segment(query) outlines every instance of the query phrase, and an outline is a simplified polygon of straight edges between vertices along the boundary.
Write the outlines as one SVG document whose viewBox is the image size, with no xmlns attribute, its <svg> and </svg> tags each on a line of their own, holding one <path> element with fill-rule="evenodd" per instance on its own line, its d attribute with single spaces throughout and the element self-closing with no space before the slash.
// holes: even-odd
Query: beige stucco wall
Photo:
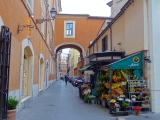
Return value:
<svg viewBox="0 0 160 120">
<path fill-rule="evenodd" d="M 78 61 L 77 56 L 78 55 L 80 55 L 79 51 L 75 49 L 73 49 L 74 59 L 74 68 L 78 67 L 77 66 Z"/>
<path fill-rule="evenodd" d="M 123 14 L 112 26 L 112 50 L 116 49 L 114 50 L 118 51 L 125 51 L 125 15 Z M 117 43 L 119 43 L 120 41 L 121 45 L 117 45 Z"/>
<path fill-rule="evenodd" d="M 9 90 L 13 90 L 14 89 L 19 88 L 20 82 L 19 84 L 20 78 L 20 74 L 19 76 L 20 71 L 20 67 L 21 51 L 21 44 L 19 44 L 19 42 L 16 38 L 12 36 L 11 47 L 10 63 L 10 76 L 9 81 L 10 79 L 9 84 Z"/>
<path fill-rule="evenodd" d="M 98 51 L 97 46 L 97 44 L 94 44 L 94 52 L 97 52 Z"/>
<path fill-rule="evenodd" d="M 99 39 L 96 43 L 98 47 L 98 52 L 102 52 L 102 40 L 107 34 L 108 38 L 108 50 L 111 50 L 110 42 L 111 44 L 110 37 L 110 29 L 108 29 Z"/>
<path fill-rule="evenodd" d="M 94 53 L 93 48 L 93 47 L 92 45 L 89 49 L 89 55 L 93 53 Z"/>
<path fill-rule="evenodd" d="M 133 4 L 128 7 L 122 15 L 113 23 L 111 27 L 112 31 L 112 50 L 114 50 L 114 47 L 116 51 L 125 51 L 125 55 L 129 55 L 134 53 L 140 51 L 144 50 L 144 37 L 145 39 L 144 32 L 145 32 L 144 25 L 145 24 L 144 21 L 145 20 L 144 16 L 143 5 L 143 1 L 135 0 Z M 110 44 L 111 46 L 110 28 L 97 40 L 98 48 L 98 52 L 101 52 L 102 50 L 102 38 L 104 38 L 107 34 L 108 36 L 108 50 L 111 50 Z M 93 48 L 93 46 L 91 46 L 90 49 L 90 54 L 94 53 Z M 118 42 L 121 42 L 121 45 L 117 45 Z"/>
<path fill-rule="evenodd" d="M 143 10 L 143 0 L 135 0 L 133 4 L 129 6 L 125 12 L 125 47 L 126 55 L 128 55 L 144 49 L 144 20 L 143 15 L 144 17 Z"/>
</svg>

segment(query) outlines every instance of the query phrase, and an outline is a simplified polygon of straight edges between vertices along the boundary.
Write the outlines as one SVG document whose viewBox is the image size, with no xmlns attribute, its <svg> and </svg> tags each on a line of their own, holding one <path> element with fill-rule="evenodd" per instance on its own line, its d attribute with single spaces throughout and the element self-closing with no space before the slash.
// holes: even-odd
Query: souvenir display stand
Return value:
<svg viewBox="0 0 160 120">
<path fill-rule="evenodd" d="M 142 75 L 142 53 L 138 53 L 131 56 L 120 60 L 105 66 L 101 67 L 100 71 L 103 71 L 103 74 L 100 73 L 99 83 L 104 84 L 104 87 L 100 87 L 97 89 L 103 89 L 103 92 L 100 93 L 102 93 L 101 98 L 103 100 L 105 99 L 108 106 L 110 110 L 110 113 L 115 114 L 122 114 L 120 113 L 127 115 L 135 110 L 136 110 L 137 107 L 146 108 L 150 108 L 150 102 L 149 104 L 150 99 L 150 95 L 148 86 L 147 81 L 148 80 L 143 80 Z M 135 99 L 132 99 L 132 97 L 135 97 Z M 104 89 L 105 86 L 105 91 Z M 144 98 L 142 99 L 139 98 Z"/>
</svg>

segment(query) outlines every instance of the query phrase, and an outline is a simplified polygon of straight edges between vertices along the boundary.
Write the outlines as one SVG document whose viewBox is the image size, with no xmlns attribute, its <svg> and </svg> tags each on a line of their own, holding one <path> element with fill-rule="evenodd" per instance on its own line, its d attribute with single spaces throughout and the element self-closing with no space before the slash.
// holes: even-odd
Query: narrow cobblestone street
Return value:
<svg viewBox="0 0 160 120">
<path fill-rule="evenodd" d="M 39 96 L 34 100 L 27 106 L 16 114 L 16 120 L 115 120 L 115 117 L 114 117 L 109 114 L 108 113 L 108 109 L 104 108 L 100 105 L 94 104 L 88 104 L 83 102 L 79 97 L 79 92 L 77 87 L 73 87 L 69 82 L 67 86 L 66 86 L 64 81 L 60 80 L 53 85 L 45 91 Z"/>
</svg>

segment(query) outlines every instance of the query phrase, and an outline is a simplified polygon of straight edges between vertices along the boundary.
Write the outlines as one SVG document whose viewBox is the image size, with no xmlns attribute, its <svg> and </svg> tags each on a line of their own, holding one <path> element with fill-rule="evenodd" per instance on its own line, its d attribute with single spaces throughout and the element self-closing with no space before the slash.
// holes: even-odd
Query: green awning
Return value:
<svg viewBox="0 0 160 120">
<path fill-rule="evenodd" d="M 109 67 L 110 65 L 110 69 L 142 69 L 142 53 L 140 52 L 136 54 L 135 54 L 120 60 L 110 64 L 102 67 L 101 69 L 104 69 Z"/>
<path fill-rule="evenodd" d="M 79 69 L 79 72 L 82 72 L 86 70 L 92 66 L 93 65 L 89 65 L 87 66 L 82 67 L 84 68 Z"/>
</svg>

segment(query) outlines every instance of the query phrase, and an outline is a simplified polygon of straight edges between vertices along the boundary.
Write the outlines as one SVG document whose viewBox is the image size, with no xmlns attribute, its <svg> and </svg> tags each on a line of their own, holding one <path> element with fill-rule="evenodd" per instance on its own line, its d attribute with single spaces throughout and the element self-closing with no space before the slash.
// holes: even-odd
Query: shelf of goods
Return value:
<svg viewBox="0 0 160 120">
<path fill-rule="evenodd" d="M 131 104 L 132 110 L 134 106 L 138 106 L 145 110 L 149 110 L 149 112 L 151 108 L 150 103 L 150 89 L 148 87 L 148 81 L 146 80 L 126 80 L 128 81 L 128 85 L 129 97 L 131 100 Z"/>
</svg>

